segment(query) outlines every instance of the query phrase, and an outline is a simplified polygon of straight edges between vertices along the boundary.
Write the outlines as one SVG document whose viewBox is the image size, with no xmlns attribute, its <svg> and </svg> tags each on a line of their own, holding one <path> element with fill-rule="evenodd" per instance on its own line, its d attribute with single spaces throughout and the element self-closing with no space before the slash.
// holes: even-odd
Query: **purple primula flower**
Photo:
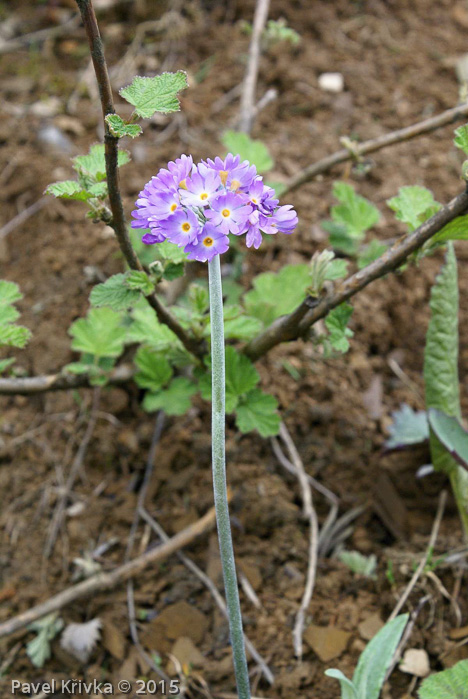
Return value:
<svg viewBox="0 0 468 699">
<path fill-rule="evenodd" d="M 145 186 L 139 195 L 133 215 L 132 228 L 151 229 L 142 236 L 143 243 L 152 244 L 168 240 L 184 248 L 190 259 L 202 261 L 211 261 L 215 255 L 224 253 L 229 247 L 228 234 L 241 235 L 246 233 L 246 246 L 258 249 L 262 243 L 262 234 L 273 235 L 279 232 L 291 234 L 298 223 L 297 215 L 291 205 L 279 206 L 275 191 L 264 183 L 262 178 L 248 161 L 241 162 L 239 155 L 228 154 L 224 160 L 218 157 L 213 160 L 202 161 L 195 167 L 191 156 L 184 155 L 168 164 L 168 169 L 162 169 Z"/>
<path fill-rule="evenodd" d="M 252 207 L 247 203 L 248 201 L 245 195 L 230 192 L 217 196 L 211 203 L 211 208 L 205 211 L 206 218 L 210 220 L 213 225 L 218 226 L 222 232 L 226 234 L 231 233 L 235 235 L 240 235 L 245 232 L 249 216 L 252 212 Z"/>
<path fill-rule="evenodd" d="M 212 200 L 216 195 L 218 190 L 221 186 L 221 181 L 218 173 L 213 170 L 208 170 L 203 176 L 196 171 L 191 177 L 186 179 L 186 189 L 181 192 L 182 203 L 187 206 L 202 207 L 209 205 Z"/>
<path fill-rule="evenodd" d="M 198 237 L 196 242 L 188 244 L 185 248 L 185 252 L 188 253 L 188 259 L 202 262 L 211 261 L 215 255 L 225 253 L 229 247 L 229 238 L 213 225 L 207 222 Z"/>
<path fill-rule="evenodd" d="M 167 239 L 181 247 L 186 245 L 195 241 L 201 229 L 200 223 L 196 215 L 190 210 L 179 210 L 166 219 L 160 222 L 160 226 Z"/>
</svg>

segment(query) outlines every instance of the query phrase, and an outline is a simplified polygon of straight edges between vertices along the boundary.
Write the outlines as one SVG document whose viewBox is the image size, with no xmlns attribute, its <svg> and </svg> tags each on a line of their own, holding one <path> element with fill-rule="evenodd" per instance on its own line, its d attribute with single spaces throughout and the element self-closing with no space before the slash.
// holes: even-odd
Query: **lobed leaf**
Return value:
<svg viewBox="0 0 468 699">
<path fill-rule="evenodd" d="M 354 333 L 346 326 L 352 314 L 353 310 L 352 306 L 347 303 L 343 303 L 330 312 L 325 319 L 325 324 L 329 332 L 328 340 L 334 349 L 342 353 L 347 352 L 350 346 L 347 338 L 352 337 Z"/>
<path fill-rule="evenodd" d="M 136 290 L 140 291 L 143 295 L 147 296 L 153 292 L 154 288 L 154 283 L 144 271 L 132 270 L 126 273 L 125 285 L 131 290 Z"/>
<path fill-rule="evenodd" d="M 424 679 L 418 692 L 419 699 L 468 699 L 468 660 L 461 660 L 452 667 L 430 676 Z"/>
<path fill-rule="evenodd" d="M 137 115 L 143 118 L 151 118 L 155 112 L 168 113 L 174 112 L 180 110 L 180 104 L 177 96 L 179 92 L 187 87 L 187 78 L 186 73 L 181 70 L 176 73 L 171 73 L 167 72 L 153 77 L 135 77 L 130 85 L 120 90 L 119 94 L 127 101 L 135 107 L 135 111 Z"/>
<path fill-rule="evenodd" d="M 278 317 L 291 312 L 305 299 L 306 291 L 310 284 L 310 269 L 308 264 L 302 265 L 286 265 L 278 273 L 268 272 L 258 275 L 253 281 L 254 288 L 245 294 L 244 303 L 248 315 L 259 319 L 266 325 L 270 324 Z"/>
<path fill-rule="evenodd" d="M 190 409 L 191 405 L 191 397 L 197 390 L 196 386 L 189 380 L 183 377 L 177 377 L 172 381 L 167 389 L 157 393 L 147 392 L 143 401 L 143 408 L 149 412 L 153 412 L 159 410 L 163 410 L 167 415 L 174 416 L 182 415 Z"/>
<path fill-rule="evenodd" d="M 27 328 L 22 326 L 11 324 L 0 324 L 0 346 L 7 346 L 11 347 L 24 348 L 32 336 L 31 331 Z"/>
<path fill-rule="evenodd" d="M 429 439 L 429 428 L 426 411 L 414 411 L 408 404 L 403 404 L 400 409 L 392 413 L 393 421 L 389 428 L 390 436 L 385 443 L 386 450 L 400 449 L 405 447 L 422 443 Z"/>
<path fill-rule="evenodd" d="M 109 308 L 92 308 L 86 318 L 82 318 L 74 322 L 68 331 L 73 338 L 72 349 L 90 354 L 96 357 L 117 357 L 123 352 L 126 330 L 121 324 L 122 315 Z"/>
<path fill-rule="evenodd" d="M 454 219 L 443 227 L 431 240 L 432 243 L 439 243 L 446 242 L 450 240 L 468 240 L 468 215 L 460 216 Z"/>
<path fill-rule="evenodd" d="M 241 161 L 248 160 L 250 164 L 256 166 L 258 173 L 263 173 L 272 169 L 274 165 L 274 161 L 271 156 L 267 147 L 262 141 L 251 139 L 249 135 L 245 133 L 232 130 L 226 130 L 222 136 L 222 141 L 227 150 L 234 155 L 239 155 Z"/>
<path fill-rule="evenodd" d="M 57 182 L 49 185 L 46 189 L 44 194 L 50 194 L 58 198 L 63 198 L 71 200 L 86 201 L 91 198 L 92 195 L 85 189 L 82 186 L 77 180 L 67 180 L 65 181 Z"/>
<path fill-rule="evenodd" d="M 225 349 L 226 375 L 226 391 L 235 396 L 239 397 L 248 392 L 258 384 L 260 377 L 257 371 L 250 360 L 244 355 L 237 352 L 233 347 L 228 345 Z"/>
<path fill-rule="evenodd" d="M 96 285 L 92 290 L 90 296 L 90 302 L 93 306 L 100 307 L 105 306 L 117 311 L 125 310 L 134 306 L 140 300 L 141 296 L 139 289 L 129 288 L 127 282 L 128 274 L 121 273 L 111 276 L 106 282 Z"/>
<path fill-rule="evenodd" d="M 134 361 L 139 371 L 135 376 L 136 383 L 142 388 L 148 389 L 154 392 L 158 391 L 169 382 L 173 375 L 173 371 L 167 359 L 160 353 L 146 347 L 140 347 L 135 356 Z"/>
<path fill-rule="evenodd" d="M 278 435 L 280 426 L 280 417 L 277 411 L 278 404 L 275 398 L 271 395 L 264 393 L 259 389 L 255 388 L 246 395 L 239 403 L 236 409 L 236 424 L 241 432 L 246 433 L 256 429 L 263 438 Z"/>
<path fill-rule="evenodd" d="M 463 125 L 456 129 L 455 132 L 454 145 L 468 155 L 468 125 Z"/>
<path fill-rule="evenodd" d="M 387 200 L 387 205 L 395 212 L 396 218 L 409 226 L 410 232 L 414 230 L 437 211 L 441 208 L 441 204 L 435 201 L 432 192 L 426 188 L 417 185 L 401 187 L 397 196 Z"/>
<path fill-rule="evenodd" d="M 99 182 L 106 179 L 105 148 L 104 144 L 96 144 L 91 146 L 88 154 L 76 156 L 73 160 L 73 167 L 80 175 L 88 177 Z M 122 166 L 130 161 L 130 157 L 127 151 L 118 150 L 118 167 Z"/>
<path fill-rule="evenodd" d="M 126 136 L 133 138 L 139 136 L 142 132 L 142 128 L 137 124 L 132 124 L 126 123 L 118 114 L 108 114 L 105 119 L 109 127 L 109 129 L 112 135 L 118 138 L 122 138 Z"/>
</svg>

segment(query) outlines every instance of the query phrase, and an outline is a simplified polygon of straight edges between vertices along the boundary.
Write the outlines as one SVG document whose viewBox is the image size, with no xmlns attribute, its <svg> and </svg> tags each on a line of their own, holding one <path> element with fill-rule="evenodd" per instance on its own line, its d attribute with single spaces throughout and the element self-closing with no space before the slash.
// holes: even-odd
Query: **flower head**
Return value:
<svg viewBox="0 0 468 699">
<path fill-rule="evenodd" d="M 274 190 L 265 184 L 254 167 L 247 161 L 241 162 L 239 155 L 228 154 L 225 158 L 206 159 L 195 166 L 191 156 L 183 155 L 163 169 L 147 183 L 139 195 L 133 215 L 132 227 L 149 230 L 142 236 L 142 241 L 148 244 L 158 243 L 167 239 L 185 250 L 190 260 L 211 261 L 215 255 L 225 253 L 229 246 L 228 234 L 241 235 L 246 234 L 247 247 L 260 248 L 263 234 L 292 233 L 298 222 L 296 213 L 290 205 L 280 206 Z"/>
</svg>

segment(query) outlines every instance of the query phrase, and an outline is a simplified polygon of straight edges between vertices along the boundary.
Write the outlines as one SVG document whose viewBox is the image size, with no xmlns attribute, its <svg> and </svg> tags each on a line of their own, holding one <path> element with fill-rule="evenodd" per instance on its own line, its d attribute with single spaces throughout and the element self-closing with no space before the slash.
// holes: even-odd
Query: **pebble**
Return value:
<svg viewBox="0 0 468 699">
<path fill-rule="evenodd" d="M 324 73 L 319 76 L 318 81 L 319 86 L 322 90 L 333 93 L 339 93 L 343 91 L 344 87 L 344 78 L 342 74 L 334 72 Z"/>
</svg>

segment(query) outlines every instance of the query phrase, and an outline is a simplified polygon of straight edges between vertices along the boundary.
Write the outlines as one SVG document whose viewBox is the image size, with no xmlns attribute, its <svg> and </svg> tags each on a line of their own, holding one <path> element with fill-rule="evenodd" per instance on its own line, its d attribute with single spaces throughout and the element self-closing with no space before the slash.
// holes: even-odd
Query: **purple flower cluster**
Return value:
<svg viewBox="0 0 468 699">
<path fill-rule="evenodd" d="M 143 235 L 142 241 L 148 244 L 159 243 L 167 240 L 183 248 L 191 260 L 211 261 L 215 255 L 225 253 L 229 246 L 229 233 L 238 236 L 245 234 L 247 247 L 259 248 L 262 241 L 262 234 L 293 233 L 299 219 L 291 205 L 279 206 L 273 189 L 263 183 L 262 177 L 257 174 L 256 168 L 247 161 L 240 162 L 240 157 L 228 154 L 224 161 L 218 157 L 201 162 L 195 167 L 191 156 L 183 155 L 174 162 L 170 162 L 167 169 L 162 169 L 145 186 L 136 202 L 137 209 L 133 213 L 132 228 L 151 229 Z"/>
</svg>

